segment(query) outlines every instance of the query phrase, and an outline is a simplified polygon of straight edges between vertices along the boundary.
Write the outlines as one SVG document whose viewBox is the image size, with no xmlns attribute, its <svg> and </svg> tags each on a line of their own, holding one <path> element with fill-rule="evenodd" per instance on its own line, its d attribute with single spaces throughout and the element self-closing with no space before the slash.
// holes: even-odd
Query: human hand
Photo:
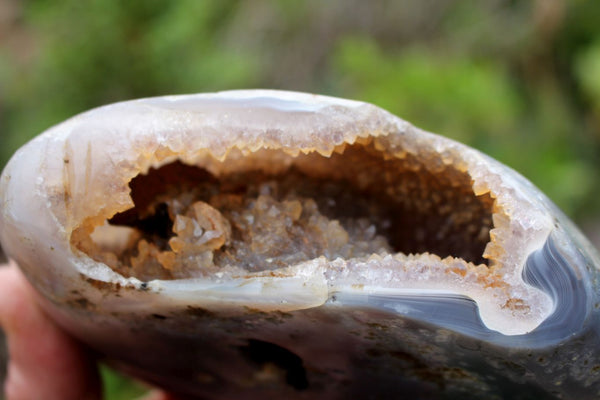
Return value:
<svg viewBox="0 0 600 400">
<path fill-rule="evenodd" d="M 6 334 L 9 354 L 8 374 L 4 389 L 7 400 L 55 399 L 63 400 L 102 399 L 102 390 L 96 362 L 81 344 L 71 337 L 46 316 L 36 302 L 34 290 L 14 263 L 0 267 L 0 325 Z M 175 400 L 162 391 L 153 391 L 143 400 Z"/>
</svg>

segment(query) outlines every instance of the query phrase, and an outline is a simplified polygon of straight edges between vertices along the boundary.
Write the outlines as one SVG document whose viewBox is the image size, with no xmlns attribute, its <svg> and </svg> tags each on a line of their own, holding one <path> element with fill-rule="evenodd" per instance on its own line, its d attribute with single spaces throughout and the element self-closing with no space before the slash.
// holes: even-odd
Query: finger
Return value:
<svg viewBox="0 0 600 400">
<path fill-rule="evenodd" d="M 101 395 L 99 376 L 94 362 L 89 359 L 81 345 L 65 333 L 44 314 L 36 302 L 32 288 L 15 264 L 0 269 L 0 324 L 6 333 L 9 353 L 8 373 L 5 390 L 7 400 L 36 399 L 60 400 L 100 399 Z"/>
</svg>

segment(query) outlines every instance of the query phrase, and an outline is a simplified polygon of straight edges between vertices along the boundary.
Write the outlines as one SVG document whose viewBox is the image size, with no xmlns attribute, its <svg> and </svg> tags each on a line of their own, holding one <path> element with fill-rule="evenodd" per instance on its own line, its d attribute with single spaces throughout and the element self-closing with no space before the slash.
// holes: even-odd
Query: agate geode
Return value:
<svg viewBox="0 0 600 400">
<path fill-rule="evenodd" d="M 181 395 L 202 398 L 476 398 L 594 398 L 600 394 L 600 346 L 598 312 L 598 259 L 586 240 L 543 194 L 517 173 L 471 148 L 419 129 L 376 107 L 364 103 L 299 93 L 256 90 L 143 99 L 97 108 L 53 127 L 19 150 L 4 170 L 0 183 L 0 239 L 8 254 L 15 259 L 40 294 L 40 303 L 56 321 L 118 368 Z"/>
</svg>

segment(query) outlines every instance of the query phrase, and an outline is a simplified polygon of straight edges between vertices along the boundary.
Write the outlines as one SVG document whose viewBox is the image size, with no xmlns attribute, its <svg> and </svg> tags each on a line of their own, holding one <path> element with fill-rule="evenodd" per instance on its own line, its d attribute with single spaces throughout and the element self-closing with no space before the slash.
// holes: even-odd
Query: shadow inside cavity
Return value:
<svg viewBox="0 0 600 400">
<path fill-rule="evenodd" d="M 299 391 L 309 387 L 306 371 L 301 358 L 287 349 L 272 343 L 255 339 L 248 339 L 248 344 L 239 348 L 240 351 L 245 358 L 257 367 L 257 372 L 256 376 L 265 381 L 276 380 L 285 380 L 286 384 Z"/>
</svg>

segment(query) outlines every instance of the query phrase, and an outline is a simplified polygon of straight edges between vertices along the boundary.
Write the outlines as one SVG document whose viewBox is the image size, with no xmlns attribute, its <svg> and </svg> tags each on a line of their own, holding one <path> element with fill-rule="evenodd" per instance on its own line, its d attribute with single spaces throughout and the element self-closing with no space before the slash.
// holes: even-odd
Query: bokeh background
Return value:
<svg viewBox="0 0 600 400">
<path fill-rule="evenodd" d="M 161 0 L 34 0 L 0 0 L 0 169 L 16 149 L 44 129 L 88 108 L 137 97 L 258 87 L 312 92 L 369 101 L 385 108 L 420 127 L 462 141 L 485 152 L 521 172 L 543 190 L 594 239 L 600 236 L 600 187 L 597 180 L 600 163 L 600 2 L 583 0 L 423 0 L 419 1 L 309 0 L 305 1 Z M 142 391 L 106 368 L 102 370 L 109 399 L 129 399 Z"/>
</svg>

